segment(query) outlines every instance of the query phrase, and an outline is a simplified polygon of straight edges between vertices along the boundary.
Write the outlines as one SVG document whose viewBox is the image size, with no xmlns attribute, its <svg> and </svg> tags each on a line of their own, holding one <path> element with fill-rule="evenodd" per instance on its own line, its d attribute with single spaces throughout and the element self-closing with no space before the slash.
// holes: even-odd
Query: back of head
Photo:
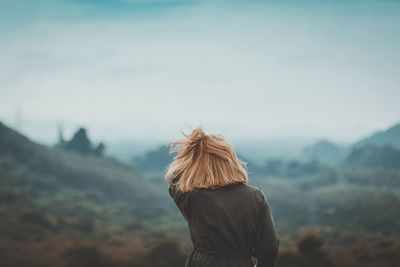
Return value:
<svg viewBox="0 0 400 267">
<path fill-rule="evenodd" d="M 170 185 L 181 191 L 186 192 L 191 191 L 196 188 L 201 188 L 214 189 L 225 185 L 237 183 L 248 183 L 248 176 L 245 163 L 238 158 L 233 148 L 221 135 L 211 134 L 206 134 L 202 128 L 196 128 L 188 135 L 184 133 L 185 138 L 169 143 L 170 149 L 170 153 L 177 152 L 173 162 L 169 165 L 165 177 Z M 179 176 L 179 179 L 174 179 Z"/>
</svg>

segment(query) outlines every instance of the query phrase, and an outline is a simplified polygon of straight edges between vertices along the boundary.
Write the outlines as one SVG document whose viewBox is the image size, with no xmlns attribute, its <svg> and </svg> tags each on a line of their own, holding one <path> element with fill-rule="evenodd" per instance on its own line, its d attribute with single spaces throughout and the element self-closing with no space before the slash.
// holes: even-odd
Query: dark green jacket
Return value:
<svg viewBox="0 0 400 267">
<path fill-rule="evenodd" d="M 215 189 L 196 189 L 190 192 L 182 192 L 169 187 L 170 194 L 188 224 L 193 245 L 193 249 L 186 262 L 186 267 L 249 267 L 254 266 L 251 260 L 251 256 L 257 257 L 257 267 L 274 267 L 277 259 L 279 244 L 279 239 L 275 228 L 270 206 L 262 191 L 257 187 L 239 183 L 228 185 Z"/>
</svg>

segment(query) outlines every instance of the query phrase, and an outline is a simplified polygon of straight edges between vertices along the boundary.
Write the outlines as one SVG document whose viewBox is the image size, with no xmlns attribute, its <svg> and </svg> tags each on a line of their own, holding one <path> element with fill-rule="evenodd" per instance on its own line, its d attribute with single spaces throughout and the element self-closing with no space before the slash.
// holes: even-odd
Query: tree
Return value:
<svg viewBox="0 0 400 267">
<path fill-rule="evenodd" d="M 62 140 L 62 142 L 60 139 L 60 143 L 56 145 L 66 150 L 74 151 L 84 155 L 90 155 L 103 156 L 105 148 L 105 144 L 101 142 L 94 147 L 93 147 L 92 143 L 89 138 L 87 132 L 85 128 L 81 127 L 77 131 L 69 141 Z"/>
<path fill-rule="evenodd" d="M 102 142 L 100 142 L 96 147 L 94 150 L 94 154 L 97 156 L 103 156 L 105 148 L 105 144 Z"/>
<path fill-rule="evenodd" d="M 78 152 L 82 154 L 91 154 L 92 150 L 92 146 L 90 141 L 87 135 L 86 129 L 82 128 L 79 128 L 70 141 L 66 142 L 65 147 L 68 150 L 73 150 Z"/>
</svg>

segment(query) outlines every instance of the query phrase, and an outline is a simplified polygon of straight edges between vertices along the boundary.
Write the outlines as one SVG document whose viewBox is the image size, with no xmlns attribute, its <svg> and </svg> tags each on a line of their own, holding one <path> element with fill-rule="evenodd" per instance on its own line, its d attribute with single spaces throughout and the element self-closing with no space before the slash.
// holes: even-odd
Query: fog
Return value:
<svg viewBox="0 0 400 267">
<path fill-rule="evenodd" d="M 180 132 L 202 125 L 211 132 L 221 133 L 232 139 L 267 138 L 330 138 L 344 142 L 353 141 L 376 129 L 382 129 L 398 121 L 400 112 L 398 82 L 400 32 L 399 3 L 390 1 L 298 2 L 199 1 L 184 2 L 156 1 L 41 1 L 1 1 L 0 86 L 0 118 L 38 140 L 48 143 L 55 142 L 57 125 L 62 125 L 67 134 L 71 134 L 79 126 L 83 125 L 89 128 L 95 138 L 113 142 L 123 139 L 138 139 L 149 138 L 165 140 L 181 136 Z"/>
</svg>

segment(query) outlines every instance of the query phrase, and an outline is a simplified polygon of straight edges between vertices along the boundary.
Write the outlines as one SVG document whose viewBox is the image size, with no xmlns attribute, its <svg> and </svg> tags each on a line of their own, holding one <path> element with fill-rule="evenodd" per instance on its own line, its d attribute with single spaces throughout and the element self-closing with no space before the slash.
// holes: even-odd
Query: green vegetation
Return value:
<svg viewBox="0 0 400 267">
<path fill-rule="evenodd" d="M 161 185 L 153 186 L 151 182 L 137 175 L 133 168 L 111 159 L 88 155 L 84 156 L 77 152 L 67 152 L 59 148 L 48 148 L 34 143 L 12 130 L 0 124 L 0 198 L 1 208 L 0 235 L 2 239 L 26 241 L 37 241 L 57 236 L 70 235 L 86 238 L 105 238 L 115 235 L 128 235 L 136 237 L 151 234 L 159 235 L 159 230 L 157 226 L 162 218 L 173 209 L 173 204 L 167 201 L 167 195 Z"/>
<path fill-rule="evenodd" d="M 135 158 L 131 166 L 101 155 L 89 139 L 84 129 L 79 129 L 72 139 L 51 148 L 34 143 L 22 135 L 0 123 L 0 262 L 3 266 L 182 266 L 190 249 L 190 242 L 186 225 L 168 195 L 163 177 L 165 168 L 172 158 L 166 146 L 150 151 L 140 158 Z M 271 204 L 282 246 L 279 267 L 300 266 L 394 266 L 399 263 L 400 239 L 400 151 L 394 146 L 386 144 L 381 146 L 368 145 L 352 148 L 338 164 L 328 166 L 316 160 L 305 162 L 295 161 L 269 160 L 261 165 L 248 161 L 250 183 L 264 190 Z"/>
</svg>

